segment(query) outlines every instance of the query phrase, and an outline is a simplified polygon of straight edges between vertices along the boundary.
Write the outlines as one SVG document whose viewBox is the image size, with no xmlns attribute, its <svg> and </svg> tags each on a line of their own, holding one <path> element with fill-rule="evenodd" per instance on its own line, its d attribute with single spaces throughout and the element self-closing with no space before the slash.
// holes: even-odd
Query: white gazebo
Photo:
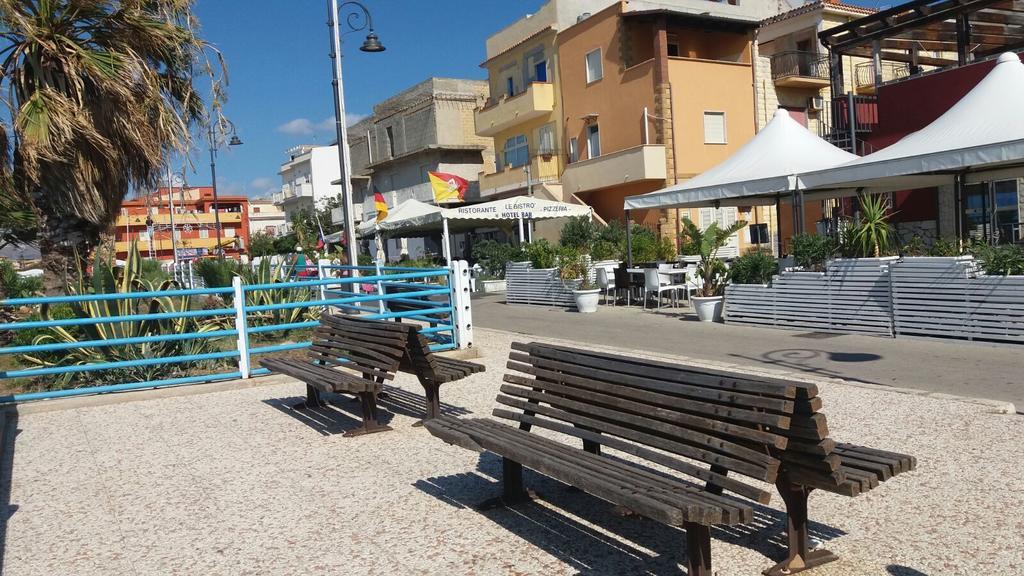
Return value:
<svg viewBox="0 0 1024 576">
<path fill-rule="evenodd" d="M 1024 93 L 1024 65 L 1017 54 L 1005 53 L 1000 55 L 994 68 L 957 103 L 930 124 L 881 150 L 838 166 L 801 173 L 798 181 L 802 189 L 813 190 L 870 188 L 877 191 L 918 188 L 951 183 L 970 173 L 970 180 L 977 182 L 1005 176 L 1018 176 L 1024 173 L 1024 115 L 1021 106 Z"/>
<path fill-rule="evenodd" d="M 360 235 L 366 236 L 383 232 L 406 236 L 421 233 L 442 231 L 442 247 L 446 261 L 450 266 L 451 256 L 449 234 L 452 227 L 461 230 L 468 230 L 500 221 L 518 221 L 520 238 L 524 238 L 524 222 L 536 220 L 592 215 L 592 208 L 586 205 L 565 203 L 528 196 L 518 196 L 483 203 L 460 205 L 449 209 L 408 199 L 397 207 L 381 222 L 364 222 L 359 228 Z"/>
</svg>

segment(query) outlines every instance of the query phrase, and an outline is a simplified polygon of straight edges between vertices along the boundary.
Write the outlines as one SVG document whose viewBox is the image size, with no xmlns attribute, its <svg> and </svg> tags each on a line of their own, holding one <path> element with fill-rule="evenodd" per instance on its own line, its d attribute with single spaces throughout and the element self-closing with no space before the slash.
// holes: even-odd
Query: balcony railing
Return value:
<svg viewBox="0 0 1024 576">
<path fill-rule="evenodd" d="M 855 78 L 856 88 L 859 93 L 873 93 L 877 83 L 876 70 L 874 62 L 868 61 L 856 65 L 855 70 Z M 903 79 L 911 76 L 911 64 L 903 62 L 882 61 L 880 70 L 881 84 Z"/>
<path fill-rule="evenodd" d="M 789 84 L 796 85 L 802 84 L 812 86 L 827 85 L 830 77 L 829 64 L 827 56 L 812 52 L 790 51 L 785 51 L 772 55 L 771 59 L 772 77 L 776 84 L 785 85 Z"/>
</svg>

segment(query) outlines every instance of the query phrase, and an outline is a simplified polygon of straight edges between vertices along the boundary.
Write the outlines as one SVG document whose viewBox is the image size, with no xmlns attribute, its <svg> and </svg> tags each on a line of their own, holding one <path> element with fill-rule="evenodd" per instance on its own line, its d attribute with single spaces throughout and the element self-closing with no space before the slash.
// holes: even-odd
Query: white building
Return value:
<svg viewBox="0 0 1024 576">
<path fill-rule="evenodd" d="M 287 221 L 284 212 L 273 200 L 265 198 L 255 198 L 250 200 L 249 205 L 249 215 L 248 213 L 250 234 L 262 233 L 274 236 L 280 235 Z"/>
<path fill-rule="evenodd" d="M 340 185 L 331 183 L 340 180 L 340 166 L 337 146 L 298 145 L 288 150 L 288 160 L 282 164 L 279 171 L 282 181 L 281 191 L 273 195 L 274 203 L 284 212 L 286 220 L 282 234 L 287 233 L 292 217 L 303 210 L 312 211 L 315 207 L 323 207 L 329 198 L 337 198 L 341 191 Z"/>
</svg>

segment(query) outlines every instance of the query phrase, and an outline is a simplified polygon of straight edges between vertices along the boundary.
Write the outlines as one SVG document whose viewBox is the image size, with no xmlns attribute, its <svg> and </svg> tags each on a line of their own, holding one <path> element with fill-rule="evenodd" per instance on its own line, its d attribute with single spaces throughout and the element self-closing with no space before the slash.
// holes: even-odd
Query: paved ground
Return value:
<svg viewBox="0 0 1024 576">
<path fill-rule="evenodd" d="M 421 390 L 412 378 L 402 374 L 385 415 L 394 432 L 348 439 L 339 433 L 357 425 L 350 402 L 303 417 L 283 407 L 303 394 L 303 385 L 280 378 L 266 380 L 271 385 L 179 397 L 141 393 L 108 399 L 143 398 L 108 405 L 56 404 L 29 406 L 7 421 L 0 484 L 2 574 L 6 576 L 396 574 L 590 576 L 682 573 L 683 533 L 650 520 L 618 517 L 605 503 L 530 473 L 526 481 L 546 499 L 514 509 L 480 513 L 467 505 L 496 494 L 501 460 L 443 444 L 412 424 L 420 415 Z M 984 406 L 827 381 L 821 387 L 833 437 L 916 454 L 920 468 L 854 500 L 817 492 L 811 499 L 814 536 L 843 559 L 813 571 L 816 576 L 1024 575 L 1024 469 L 1024 430 L 1018 415 L 999 415 Z M 781 557 L 784 520 L 776 497 L 749 530 L 714 530 L 712 546 L 716 575 L 755 575 Z M 489 414 L 513 335 L 482 329 L 476 335 L 488 372 L 445 387 L 442 397 L 451 411 Z"/>
<path fill-rule="evenodd" d="M 701 323 L 685 307 L 645 313 L 636 307 L 601 307 L 596 314 L 584 315 L 566 309 L 532 305 L 506 305 L 503 295 L 487 295 L 473 300 L 473 319 L 476 326 L 533 335 L 560 338 L 610 346 L 619 346 L 751 366 L 770 366 L 880 385 L 913 388 L 942 393 L 1007 401 L 1014 403 L 1019 411 L 1024 411 L 1024 346 L 979 344 L 970 342 L 907 338 L 896 339 L 843 334 L 832 334 Z"/>
</svg>

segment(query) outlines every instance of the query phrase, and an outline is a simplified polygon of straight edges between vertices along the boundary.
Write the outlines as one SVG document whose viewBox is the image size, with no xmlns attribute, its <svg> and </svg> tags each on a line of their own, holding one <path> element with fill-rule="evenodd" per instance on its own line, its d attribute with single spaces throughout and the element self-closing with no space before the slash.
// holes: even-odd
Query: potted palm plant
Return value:
<svg viewBox="0 0 1024 576">
<path fill-rule="evenodd" d="M 719 228 L 717 223 L 713 223 L 703 231 L 688 218 L 682 219 L 684 230 L 684 241 L 694 248 L 700 258 L 697 269 L 699 283 L 693 301 L 695 311 L 700 321 L 708 322 L 721 320 L 724 300 L 724 293 L 728 275 L 724 262 L 718 258 L 718 252 L 727 243 L 729 238 L 747 225 L 747 221 L 738 221 L 728 228 Z"/>
<path fill-rule="evenodd" d="M 591 266 L 588 256 L 573 249 L 566 249 L 559 257 L 559 274 L 563 282 L 569 282 L 573 284 L 572 291 L 575 299 L 578 312 L 583 313 L 592 313 L 597 311 L 599 301 L 600 289 L 591 280 Z"/>
</svg>

